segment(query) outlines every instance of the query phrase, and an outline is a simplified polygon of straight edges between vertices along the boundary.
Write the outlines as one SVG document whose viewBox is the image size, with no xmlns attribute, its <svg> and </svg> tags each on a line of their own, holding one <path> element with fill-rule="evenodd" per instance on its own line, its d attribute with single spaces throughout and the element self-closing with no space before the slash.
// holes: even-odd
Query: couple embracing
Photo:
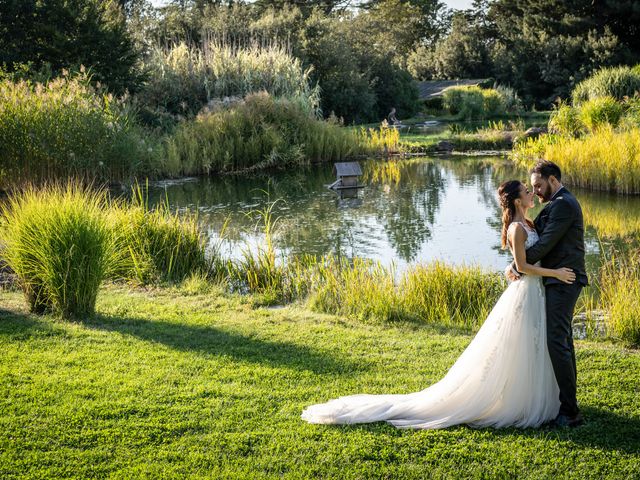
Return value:
<svg viewBox="0 0 640 480">
<path fill-rule="evenodd" d="M 571 325 L 574 308 L 581 290 L 588 283 L 585 266 L 584 231 L 582 211 L 576 199 L 561 183 L 561 172 L 558 166 L 548 161 L 541 161 L 531 170 L 531 189 L 518 180 L 503 182 L 498 191 L 502 213 L 502 246 L 511 250 L 514 260 L 505 272 L 510 283 L 469 345 L 442 379 L 424 390 L 408 394 L 368 395 L 364 394 L 341 397 L 322 404 L 313 405 L 304 410 L 301 417 L 310 423 L 345 424 L 386 421 L 398 427 L 429 429 L 465 424 L 476 427 L 537 427 L 544 424 L 560 427 L 575 427 L 584 423 L 576 399 L 576 364 Z M 547 204 L 533 222 L 527 217 L 528 210 L 534 206 L 534 194 Z"/>
</svg>

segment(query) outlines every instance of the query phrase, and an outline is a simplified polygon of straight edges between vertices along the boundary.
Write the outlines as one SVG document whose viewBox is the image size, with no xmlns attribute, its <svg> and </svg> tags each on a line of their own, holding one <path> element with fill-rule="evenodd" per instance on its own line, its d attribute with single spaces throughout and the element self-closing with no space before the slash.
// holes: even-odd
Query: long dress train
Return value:
<svg viewBox="0 0 640 480">
<path fill-rule="evenodd" d="M 441 381 L 421 391 L 409 394 L 355 395 L 342 397 L 306 408 L 301 416 L 310 423 L 327 424 L 347 424 L 386 421 L 398 427 L 432 429 L 464 424 L 477 427 L 492 426 L 536 427 L 554 418 L 560 407 L 559 390 L 552 367 L 546 343 L 545 297 L 541 277 L 525 276 L 511 283 L 499 299 L 475 337 Z M 539 239 L 535 232 L 528 229 L 527 247 Z"/>
</svg>

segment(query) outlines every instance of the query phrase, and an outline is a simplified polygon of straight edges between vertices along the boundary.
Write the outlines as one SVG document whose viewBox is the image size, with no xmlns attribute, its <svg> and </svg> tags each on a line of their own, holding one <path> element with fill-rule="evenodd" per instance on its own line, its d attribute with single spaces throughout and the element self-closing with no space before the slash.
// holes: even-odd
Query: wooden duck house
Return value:
<svg viewBox="0 0 640 480">
<path fill-rule="evenodd" d="M 358 162 L 340 162 L 334 164 L 334 170 L 336 174 L 336 181 L 329 187 L 337 190 L 344 189 L 362 188 L 364 186 L 358 184 L 358 179 L 362 174 L 361 168 Z"/>
</svg>

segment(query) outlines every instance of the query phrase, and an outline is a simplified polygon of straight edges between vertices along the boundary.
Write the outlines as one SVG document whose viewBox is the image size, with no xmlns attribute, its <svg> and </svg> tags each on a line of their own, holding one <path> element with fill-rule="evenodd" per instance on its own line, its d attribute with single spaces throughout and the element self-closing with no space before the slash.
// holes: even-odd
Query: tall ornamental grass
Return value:
<svg viewBox="0 0 640 480">
<path fill-rule="evenodd" d="M 356 133 L 332 122 L 319 120 L 299 106 L 297 102 L 282 98 L 277 99 L 264 92 L 247 96 L 244 101 L 233 107 L 202 115 L 195 120 L 183 123 L 167 141 L 167 155 L 162 166 L 163 170 L 173 175 L 184 175 L 217 172 L 237 172 L 304 164 L 311 162 L 340 161 L 358 151 L 359 145 Z"/>
<path fill-rule="evenodd" d="M 99 286 L 113 265 L 114 251 L 111 233 L 105 221 L 106 196 L 104 191 L 85 188 L 76 183 L 70 183 L 65 186 L 49 185 L 40 190 L 30 187 L 17 194 L 11 196 L 1 209 L 4 227 L 1 233 L 4 246 L 2 253 L 4 259 L 17 276 L 31 311 L 39 314 L 51 312 L 66 318 L 90 316 L 94 311 Z"/>
<path fill-rule="evenodd" d="M 575 138 L 556 136 L 544 136 L 537 140 L 530 140 L 518 144 L 511 155 L 515 162 L 527 168 L 532 167 L 536 157 L 542 157 L 555 163 L 560 167 L 568 184 L 595 190 L 609 191 L 624 194 L 640 194 L 640 128 L 617 131 L 611 127 L 605 126 L 581 138 Z"/>
<path fill-rule="evenodd" d="M 622 67 L 609 67 L 600 69 L 594 74 L 576 85 L 572 93 L 572 102 L 576 107 L 586 101 L 603 97 L 612 97 L 617 100 L 622 100 L 626 97 L 633 97 L 636 93 L 640 92 L 640 69 L 638 66 L 634 67 L 620 66 Z"/>
<path fill-rule="evenodd" d="M 7 189 L 29 183 L 40 183 L 54 179 L 78 178 L 116 181 L 126 179 L 138 173 L 147 173 L 153 168 L 154 160 L 159 153 L 157 144 L 149 139 L 135 123 L 133 114 L 125 102 L 103 94 L 90 85 L 86 75 L 71 77 L 67 75 L 44 84 L 6 79 L 0 80 L 0 188 Z"/>
<path fill-rule="evenodd" d="M 155 47 L 147 59 L 145 67 L 149 74 L 149 82 L 138 97 L 142 105 L 149 110 L 170 115 L 190 116 L 197 113 L 211 100 L 235 96 L 242 97 L 255 92 L 265 91 L 274 96 L 296 99 L 310 112 L 318 113 L 319 101 L 319 89 L 311 87 L 310 78 L 311 69 L 307 69 L 282 46 L 275 44 L 253 44 L 247 47 L 209 39 L 200 46 L 196 46 L 180 43 L 168 48 Z"/>
<path fill-rule="evenodd" d="M 108 223 L 119 257 L 117 262 L 118 268 L 111 273 L 115 279 L 123 279 L 140 284 L 171 283 L 180 282 L 193 275 L 204 276 L 215 274 L 215 268 L 222 264 L 217 252 L 212 252 L 209 259 L 205 253 L 205 242 L 195 214 L 171 212 L 166 201 L 149 209 L 145 191 L 138 187 L 134 192 L 133 202 L 114 202 L 109 210 Z"/>
<path fill-rule="evenodd" d="M 351 260 L 326 258 L 313 269 L 316 279 L 309 288 L 308 306 L 317 311 L 349 316 L 366 321 L 408 321 L 459 327 L 466 329 L 478 329 L 506 286 L 501 275 L 489 273 L 475 266 L 451 266 L 438 262 L 430 264 L 413 266 L 396 282 L 394 269 L 369 260 L 357 259 Z"/>
<path fill-rule="evenodd" d="M 608 312 L 607 322 L 607 330 L 612 337 L 621 339 L 625 342 L 640 347 L 640 256 L 637 252 L 627 258 L 615 257 L 603 266 L 600 278 L 600 296 L 603 308 Z"/>
<path fill-rule="evenodd" d="M 451 267 L 439 261 L 426 265 L 418 265 L 407 271 L 399 286 L 402 308 L 406 317 L 432 324 L 438 324 L 461 327 L 474 330 L 478 329 L 506 287 L 506 283 L 502 275 L 489 273 L 476 266 Z"/>
</svg>

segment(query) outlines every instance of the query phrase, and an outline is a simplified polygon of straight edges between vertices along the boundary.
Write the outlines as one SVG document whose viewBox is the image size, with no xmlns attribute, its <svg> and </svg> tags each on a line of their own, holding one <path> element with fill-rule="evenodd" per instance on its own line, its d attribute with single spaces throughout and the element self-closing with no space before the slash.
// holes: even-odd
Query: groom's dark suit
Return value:
<svg viewBox="0 0 640 480">
<path fill-rule="evenodd" d="M 576 275 L 576 280 L 571 286 L 551 277 L 544 277 L 546 296 L 547 342 L 550 356 L 560 391 L 560 413 L 573 418 L 579 411 L 576 398 L 576 364 L 572 333 L 572 320 L 574 308 L 582 288 L 588 284 L 585 265 L 584 229 L 582 210 L 577 200 L 566 188 L 562 187 L 547 204 L 534 221 L 536 229 L 540 237 L 539 241 L 526 251 L 526 263 L 533 264 L 541 260 L 541 267 L 555 269 L 562 267 L 572 268 Z"/>
</svg>

